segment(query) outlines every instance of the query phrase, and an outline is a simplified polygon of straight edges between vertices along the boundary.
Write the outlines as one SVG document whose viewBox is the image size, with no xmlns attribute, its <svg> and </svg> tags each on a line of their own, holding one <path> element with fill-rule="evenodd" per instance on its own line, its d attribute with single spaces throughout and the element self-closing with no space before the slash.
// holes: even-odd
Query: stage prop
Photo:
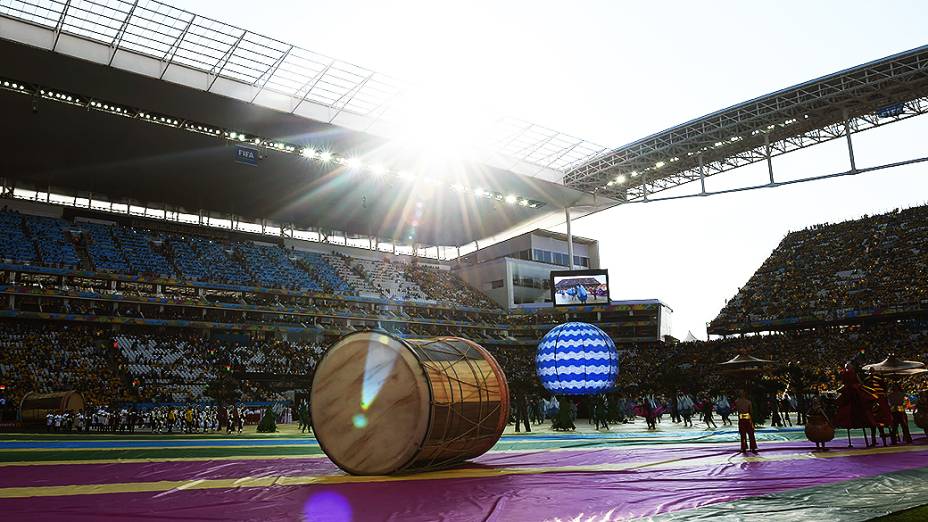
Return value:
<svg viewBox="0 0 928 522">
<path fill-rule="evenodd" d="M 761 359 L 745 354 L 740 354 L 723 363 L 719 363 L 724 373 L 737 374 L 745 374 L 749 376 L 755 373 L 760 372 L 766 369 L 768 365 L 773 364 L 773 360 Z"/>
<path fill-rule="evenodd" d="M 498 441 L 506 425 L 509 412 L 509 391 L 504 373 L 493 357 L 477 343 L 457 337 L 441 337 L 426 339 L 400 339 L 382 332 L 368 331 L 345 335 L 329 349 L 316 369 L 311 394 L 315 435 L 321 448 L 331 460 L 343 470 L 354 475 L 380 475 L 445 468 L 482 455 Z"/>
<path fill-rule="evenodd" d="M 837 402 L 837 411 L 834 421 L 835 428 L 843 428 L 847 430 L 848 440 L 848 447 L 853 447 L 849 430 L 856 428 L 876 428 L 878 423 L 874 415 L 878 399 L 877 395 L 867 389 L 861 382 L 852 364 L 847 363 L 841 371 L 841 378 L 842 384 Z M 865 443 L 869 446 L 866 437 L 866 430 L 864 436 Z"/>
<path fill-rule="evenodd" d="M 82 410 L 85 405 L 84 397 L 81 392 L 73 391 L 67 391 L 46 393 L 28 392 L 21 401 L 19 414 L 21 422 L 25 425 L 45 425 L 47 413 L 62 414 Z"/>
<path fill-rule="evenodd" d="M 835 433 L 835 429 L 829 420 L 825 412 L 820 400 L 816 398 L 810 408 L 804 429 L 804 433 L 808 440 L 816 444 L 816 449 L 827 451 L 826 443 L 834 439 Z"/>
<path fill-rule="evenodd" d="M 536 371 L 543 387 L 550 392 L 557 395 L 587 395 L 604 393 L 613 389 L 618 373 L 618 354 L 614 342 L 606 333 L 594 325 L 578 322 L 573 322 L 560 325 L 550 330 L 543 338 L 537 349 L 536 356 Z"/>
<path fill-rule="evenodd" d="M 925 368 L 925 364 L 917 361 L 902 360 L 894 355 L 891 355 L 879 363 L 871 364 L 863 366 L 863 370 L 871 371 L 889 376 L 893 376 L 897 375 L 902 376 L 911 375 L 919 373 L 917 370 Z"/>
</svg>

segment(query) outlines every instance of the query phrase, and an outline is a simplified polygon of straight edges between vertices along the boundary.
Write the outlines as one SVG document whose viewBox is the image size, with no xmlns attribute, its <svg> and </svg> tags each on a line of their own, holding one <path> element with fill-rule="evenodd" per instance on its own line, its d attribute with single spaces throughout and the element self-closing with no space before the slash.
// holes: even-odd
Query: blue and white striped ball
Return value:
<svg viewBox="0 0 928 522">
<path fill-rule="evenodd" d="M 536 356 L 536 372 L 544 388 L 552 393 L 562 395 L 583 395 L 603 393 L 612 389 L 618 375 L 618 354 L 614 342 L 604 331 L 593 325 L 580 322 L 570 322 L 555 327 L 546 334 L 538 346 Z"/>
</svg>

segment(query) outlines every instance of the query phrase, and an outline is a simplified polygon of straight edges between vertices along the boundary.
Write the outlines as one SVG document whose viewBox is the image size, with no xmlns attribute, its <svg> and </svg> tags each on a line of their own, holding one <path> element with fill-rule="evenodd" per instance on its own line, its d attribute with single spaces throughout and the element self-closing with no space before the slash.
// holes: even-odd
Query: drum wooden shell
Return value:
<svg viewBox="0 0 928 522">
<path fill-rule="evenodd" d="M 807 420 L 804 430 L 805 434 L 809 441 L 817 443 L 823 443 L 828 442 L 834 439 L 835 433 L 834 427 L 830 425 L 824 417 L 820 415 L 810 415 Z"/>
<path fill-rule="evenodd" d="M 29 392 L 22 399 L 20 405 L 20 420 L 26 425 L 46 423 L 46 416 L 49 412 L 59 414 L 70 412 L 76 412 L 83 409 L 85 405 L 84 396 L 78 391 L 70 391 L 43 393 Z"/>
<path fill-rule="evenodd" d="M 403 340 L 384 333 L 371 331 L 353 333 L 341 338 L 328 350 L 316 369 L 311 394 L 315 436 L 326 455 L 343 470 L 355 475 L 378 475 L 443 468 L 483 454 L 498 441 L 506 425 L 509 412 L 509 391 L 504 373 L 491 354 L 476 343 L 457 337 Z"/>
</svg>

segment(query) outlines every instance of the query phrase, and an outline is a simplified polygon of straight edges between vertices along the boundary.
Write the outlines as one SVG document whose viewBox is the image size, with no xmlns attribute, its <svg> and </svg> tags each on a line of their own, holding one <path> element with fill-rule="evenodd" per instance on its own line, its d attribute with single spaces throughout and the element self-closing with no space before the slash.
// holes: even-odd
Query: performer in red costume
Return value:
<svg viewBox="0 0 928 522">
<path fill-rule="evenodd" d="M 741 390 L 739 397 L 735 402 L 735 407 L 738 413 L 739 421 L 738 426 L 741 443 L 741 452 L 745 454 L 748 450 L 748 440 L 750 443 L 750 451 L 756 455 L 758 452 L 753 419 L 751 414 L 752 406 L 752 402 L 748 399 L 746 390 Z"/>
<path fill-rule="evenodd" d="M 848 446 L 852 447 L 850 436 L 850 430 L 854 428 L 874 428 L 878 425 L 873 414 L 874 395 L 868 392 L 861 383 L 853 365 L 849 361 L 841 372 L 842 385 L 837 403 L 838 408 L 833 425 L 837 428 L 844 428 L 848 430 Z M 866 442 L 866 431 L 864 431 L 864 437 Z"/>
</svg>

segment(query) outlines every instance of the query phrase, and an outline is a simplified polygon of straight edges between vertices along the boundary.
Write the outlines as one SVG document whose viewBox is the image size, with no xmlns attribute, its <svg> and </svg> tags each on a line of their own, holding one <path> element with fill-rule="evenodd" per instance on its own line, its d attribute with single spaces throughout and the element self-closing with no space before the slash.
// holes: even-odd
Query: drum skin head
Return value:
<svg viewBox="0 0 928 522">
<path fill-rule="evenodd" d="M 415 457 L 428 431 L 430 408 L 430 394 L 428 382 L 417 359 L 407 346 L 391 336 L 375 332 L 360 332 L 345 336 L 330 348 L 316 369 L 311 394 L 311 404 L 315 436 L 326 455 L 343 470 L 356 475 L 380 475 L 393 473 L 407 464 Z"/>
</svg>

